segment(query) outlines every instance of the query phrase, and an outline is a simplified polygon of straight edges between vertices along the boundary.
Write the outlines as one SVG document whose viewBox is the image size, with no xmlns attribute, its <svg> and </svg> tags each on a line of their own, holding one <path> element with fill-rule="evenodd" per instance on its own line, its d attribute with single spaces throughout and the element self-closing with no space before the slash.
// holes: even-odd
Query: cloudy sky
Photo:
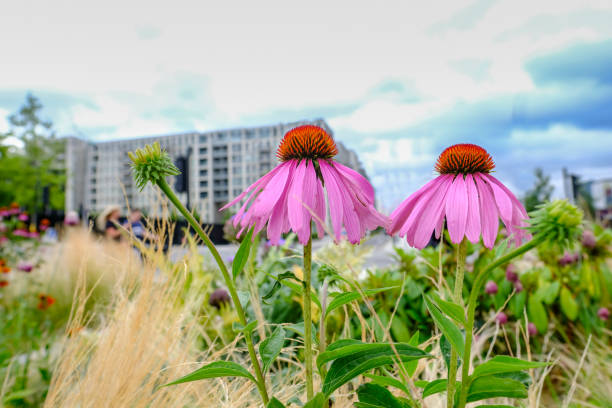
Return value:
<svg viewBox="0 0 612 408">
<path fill-rule="evenodd" d="M 434 175 L 432 168 L 437 155 L 449 144 L 468 142 L 480 144 L 492 154 L 497 164 L 497 176 L 519 193 L 531 187 L 534 167 L 544 167 L 558 186 L 563 165 L 587 178 L 612 177 L 612 2 L 471 0 L 464 2 L 437 1 L 306 1 L 176 1 L 157 6 L 150 1 L 58 1 L 48 2 L 24 0 L 3 5 L 0 22 L 0 132 L 6 128 L 5 116 L 19 108 L 29 90 L 39 97 L 59 134 L 102 140 L 273 123 L 320 117 L 326 118 L 340 141 L 358 152 L 383 200 L 389 208 Z"/>
</svg>

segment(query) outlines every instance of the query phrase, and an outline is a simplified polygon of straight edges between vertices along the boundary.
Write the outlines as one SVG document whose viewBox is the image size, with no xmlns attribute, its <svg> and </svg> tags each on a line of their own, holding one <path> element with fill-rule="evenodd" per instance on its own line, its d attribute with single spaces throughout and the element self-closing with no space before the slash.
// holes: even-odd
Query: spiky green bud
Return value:
<svg viewBox="0 0 612 408">
<path fill-rule="evenodd" d="M 575 206 L 571 204 L 566 200 L 557 200 L 544 204 L 538 207 L 538 209 L 530 213 L 530 227 L 527 229 L 535 235 L 541 235 L 545 237 L 547 241 L 560 244 L 562 246 L 566 246 L 577 240 L 580 235 L 582 230 L 583 212 Z"/>
<path fill-rule="evenodd" d="M 179 170 L 172 162 L 166 151 L 162 150 L 159 143 L 156 142 L 152 145 L 146 145 L 143 149 L 138 149 L 134 152 L 129 152 L 128 155 L 132 162 L 131 166 L 134 172 L 134 178 L 139 189 L 142 190 L 149 181 L 155 184 L 161 179 L 167 176 L 180 174 Z"/>
</svg>

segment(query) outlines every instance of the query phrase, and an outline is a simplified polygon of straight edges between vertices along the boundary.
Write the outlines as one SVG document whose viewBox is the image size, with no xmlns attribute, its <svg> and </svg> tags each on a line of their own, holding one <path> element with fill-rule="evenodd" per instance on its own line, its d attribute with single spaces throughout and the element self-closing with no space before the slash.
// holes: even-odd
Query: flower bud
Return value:
<svg viewBox="0 0 612 408">
<path fill-rule="evenodd" d="M 529 223 L 532 225 L 527 229 L 535 235 L 542 235 L 549 241 L 558 243 L 564 246 L 568 246 L 573 241 L 577 238 L 580 233 L 580 226 L 582 222 L 583 212 L 575 206 L 571 204 L 566 200 L 557 200 L 544 204 L 530 214 L 531 216 Z"/>
<path fill-rule="evenodd" d="M 602 307 L 598 310 L 597 314 L 600 319 L 604 321 L 608 320 L 608 319 L 610 316 L 610 312 L 607 308 L 603 307 Z"/>
<path fill-rule="evenodd" d="M 161 149 L 159 142 L 156 142 L 152 145 L 146 145 L 143 149 L 138 149 L 134 152 L 129 152 L 128 155 L 132 162 L 132 168 L 134 172 L 134 176 L 137 186 L 141 191 L 149 181 L 155 183 L 169 175 L 177 175 L 181 173 L 172 162 L 166 151 Z"/>
<path fill-rule="evenodd" d="M 523 287 L 522 282 L 519 280 L 517 280 L 513 285 L 516 292 L 518 293 L 522 292 L 524 288 Z"/>
<path fill-rule="evenodd" d="M 217 289 L 210 295 L 209 300 L 209 304 L 214 307 L 218 309 L 220 309 L 222 304 L 229 304 L 230 300 L 230 297 L 228 293 L 225 289 L 221 288 L 218 288 L 220 289 Z"/>
<path fill-rule="evenodd" d="M 583 233 L 582 238 L 582 245 L 586 248 L 590 249 L 594 249 L 597 243 L 597 240 L 593 232 L 589 230 L 585 230 Z"/>
<path fill-rule="evenodd" d="M 537 335 L 538 331 L 534 323 L 533 322 L 529 322 L 527 328 L 527 329 L 529 336 L 533 336 Z"/>
<path fill-rule="evenodd" d="M 499 312 L 496 317 L 496 321 L 501 325 L 503 325 L 507 323 L 508 322 L 508 318 L 506 314 L 503 312 Z"/>
<path fill-rule="evenodd" d="M 485 288 L 485 292 L 492 295 L 497 293 L 498 291 L 498 287 L 496 283 L 494 281 L 490 280 L 486 283 Z"/>
<path fill-rule="evenodd" d="M 516 271 L 516 267 L 512 264 L 508 264 L 506 268 L 506 279 L 511 282 L 513 283 L 517 281 L 518 279 L 518 275 Z"/>
</svg>

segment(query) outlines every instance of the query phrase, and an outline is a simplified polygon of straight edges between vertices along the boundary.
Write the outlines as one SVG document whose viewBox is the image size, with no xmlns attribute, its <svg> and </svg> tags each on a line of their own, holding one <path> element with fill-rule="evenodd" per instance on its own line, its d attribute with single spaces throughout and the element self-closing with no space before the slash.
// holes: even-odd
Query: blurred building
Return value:
<svg viewBox="0 0 612 408">
<path fill-rule="evenodd" d="M 607 225 L 612 226 L 612 178 L 608 178 L 584 181 L 577 175 L 569 173 L 564 167 L 563 172 L 563 182 L 565 194 L 569 201 L 575 204 L 586 204 L 593 213 L 593 217 Z"/>
<path fill-rule="evenodd" d="M 168 180 L 179 192 L 178 197 L 198 212 L 204 222 L 221 222 L 224 215 L 217 210 L 240 193 L 264 174 L 277 165 L 276 150 L 281 139 L 288 130 L 303 124 L 314 124 L 322 127 L 333 134 L 324 119 L 315 120 L 248 128 L 240 128 L 200 133 L 194 132 L 163 136 L 137 138 L 95 143 L 72 137 L 66 138 L 66 152 L 65 156 L 67 172 L 66 201 L 66 211 L 79 211 L 82 215 L 101 212 L 106 206 L 116 204 L 127 210 L 127 201 L 131 207 L 137 207 L 153 215 L 160 215 L 161 201 L 156 190 L 149 186 L 139 193 L 134 182 L 127 153 L 157 141 L 169 154 L 180 169 L 184 171 L 186 177 L 173 177 Z M 337 141 L 339 153 L 335 159 L 365 175 L 365 171 L 356 154 Z"/>
</svg>

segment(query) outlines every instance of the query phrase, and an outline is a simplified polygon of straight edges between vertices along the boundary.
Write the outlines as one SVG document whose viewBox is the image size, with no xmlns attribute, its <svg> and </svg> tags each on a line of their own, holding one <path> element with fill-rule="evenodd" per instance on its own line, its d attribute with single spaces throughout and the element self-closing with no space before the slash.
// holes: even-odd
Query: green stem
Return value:
<svg viewBox="0 0 612 408">
<path fill-rule="evenodd" d="M 471 356 L 471 349 L 473 337 L 475 310 L 478 297 L 486 280 L 494 269 L 504 264 L 534 248 L 545 240 L 544 234 L 540 234 L 528 242 L 499 258 L 478 273 L 474 281 L 470 294 L 468 304 L 468 315 L 467 319 L 465 347 L 463 355 L 462 380 L 460 399 L 458 408 L 464 408 L 467 401 L 467 394 L 470 386 L 469 371 Z"/>
<path fill-rule="evenodd" d="M 304 317 L 304 345 L 305 361 L 307 400 L 310 401 L 314 396 L 313 377 L 312 334 L 311 288 L 311 267 L 312 245 L 312 240 L 310 237 L 308 243 L 304 246 L 303 253 L 304 270 L 303 289 Z"/>
<path fill-rule="evenodd" d="M 224 262 L 216 248 L 210 239 L 193 216 L 183 205 L 165 180 L 162 178 L 156 182 L 159 187 L 195 230 L 204 243 L 210 250 L 222 273 L 224 279 L 237 312 L 240 323 L 245 328 L 247 324 L 245 312 L 240 302 L 234 282 L 226 267 Z M 259 392 L 263 401 L 264 405 L 268 404 L 269 398 L 267 393 L 265 381 L 257 356 L 250 331 L 245 330 L 244 334 L 252 364 L 254 369 L 257 381 L 256 381 Z"/>
<path fill-rule="evenodd" d="M 453 301 L 458 305 L 462 305 L 463 302 L 462 295 L 467 249 L 467 242 L 464 238 L 457 248 L 457 262 L 455 282 L 453 297 Z M 452 346 L 451 353 L 447 387 L 447 408 L 452 408 L 454 404 L 455 389 L 458 369 L 458 351 Z"/>
</svg>

